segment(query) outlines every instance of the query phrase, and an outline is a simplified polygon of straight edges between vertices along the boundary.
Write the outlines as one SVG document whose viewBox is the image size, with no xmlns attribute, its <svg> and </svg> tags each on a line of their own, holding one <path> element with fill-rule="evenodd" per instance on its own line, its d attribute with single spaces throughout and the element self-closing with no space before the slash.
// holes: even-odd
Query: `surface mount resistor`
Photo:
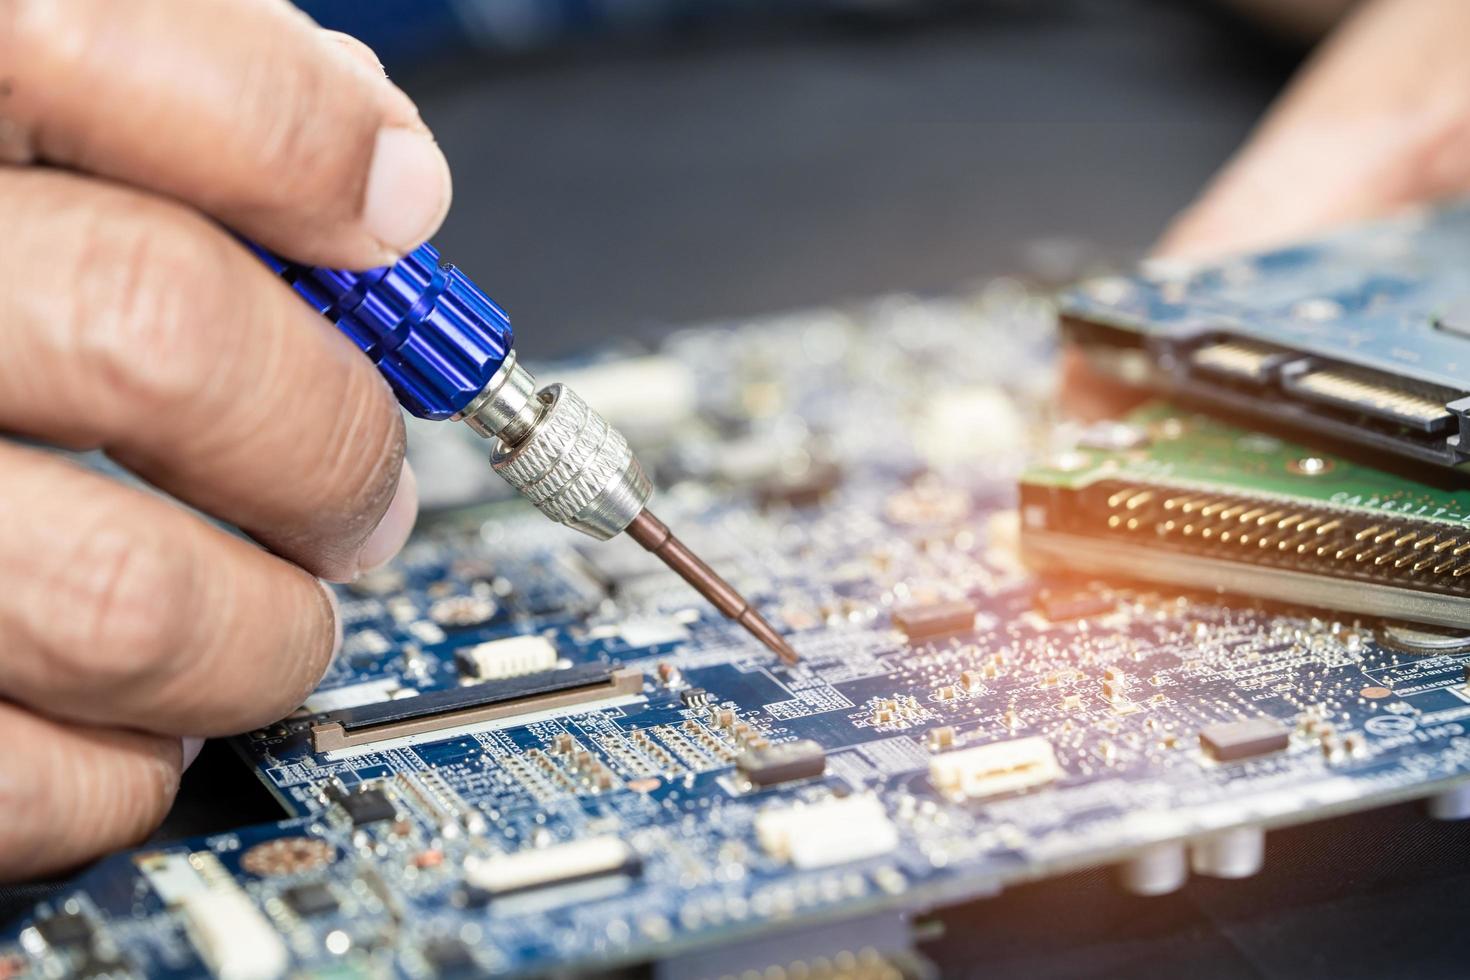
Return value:
<svg viewBox="0 0 1470 980">
<path fill-rule="evenodd" d="M 799 741 L 778 743 L 748 748 L 735 760 L 739 771 L 753 785 L 761 787 L 818 777 L 825 771 L 826 755 L 821 745 L 814 741 L 805 739 Z"/>
<path fill-rule="evenodd" d="M 911 641 L 921 641 L 946 637 L 968 632 L 974 629 L 976 610 L 974 604 L 966 599 L 947 602 L 904 606 L 892 610 L 892 622 Z"/>
</svg>

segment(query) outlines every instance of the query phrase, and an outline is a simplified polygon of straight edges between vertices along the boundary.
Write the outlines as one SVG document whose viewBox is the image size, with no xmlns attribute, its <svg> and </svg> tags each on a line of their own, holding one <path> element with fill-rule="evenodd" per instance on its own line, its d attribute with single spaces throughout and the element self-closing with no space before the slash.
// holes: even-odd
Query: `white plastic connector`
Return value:
<svg viewBox="0 0 1470 980">
<path fill-rule="evenodd" d="M 458 650 L 455 656 L 472 670 L 474 678 L 482 680 L 502 679 L 551 670 L 556 667 L 558 656 L 556 648 L 545 637 L 537 635 L 521 635 L 495 640 Z"/>
<path fill-rule="evenodd" d="M 190 935 L 202 958 L 219 980 L 272 980 L 283 975 L 289 966 L 289 953 L 277 930 L 244 892 L 233 888 L 192 893 L 184 897 L 180 906 Z"/>
<path fill-rule="evenodd" d="M 501 894 L 613 873 L 628 867 L 633 859 L 633 852 L 627 843 L 615 836 L 603 836 L 573 841 L 548 847 L 467 860 L 465 864 L 465 878 L 472 885 L 493 894 Z"/>
<path fill-rule="evenodd" d="M 946 753 L 931 758 L 930 778 L 938 790 L 953 799 L 979 799 L 1029 789 L 1052 782 L 1060 776 L 1061 770 L 1050 742 L 1042 737 L 1034 736 Z"/>
<path fill-rule="evenodd" d="M 758 815 L 755 822 L 756 834 L 762 848 L 773 858 L 802 869 L 819 868 L 878 856 L 892 851 L 898 844 L 898 832 L 878 800 L 870 796 L 855 796 L 802 806 L 791 806 L 768 810 Z"/>
</svg>

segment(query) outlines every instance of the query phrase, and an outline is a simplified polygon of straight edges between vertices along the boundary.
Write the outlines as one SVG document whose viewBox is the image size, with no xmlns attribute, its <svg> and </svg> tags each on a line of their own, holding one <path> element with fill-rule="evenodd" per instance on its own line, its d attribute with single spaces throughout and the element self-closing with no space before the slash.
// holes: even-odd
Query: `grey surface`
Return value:
<svg viewBox="0 0 1470 980">
<path fill-rule="evenodd" d="M 653 337 L 672 324 L 770 311 L 893 290 L 939 289 L 1016 266 L 1027 243 L 1056 234 L 1090 240 L 1118 254 L 1142 249 L 1238 142 L 1281 81 L 1284 61 L 1260 42 L 1178 3 L 1037 3 L 1028 12 L 949 18 L 924 27 L 891 31 L 793 31 L 737 42 L 655 46 L 641 53 L 606 52 L 510 70 L 449 69 L 400 79 L 420 101 L 455 169 L 456 203 L 438 242 L 510 311 L 526 357 L 566 354 L 598 338 Z"/>
<path fill-rule="evenodd" d="M 944 913 L 944 934 L 925 948 L 947 977 L 1025 978 L 1189 977 L 1193 980 L 1221 978 L 1312 978 L 1463 977 L 1470 945 L 1461 923 L 1470 886 L 1470 830 L 1465 823 L 1429 822 L 1419 805 L 1405 805 L 1277 831 L 1268 835 L 1264 870 L 1251 880 L 1233 881 L 1194 877 L 1180 892 L 1156 899 L 1123 894 L 1107 869 L 1020 887 L 994 899 Z"/>
</svg>

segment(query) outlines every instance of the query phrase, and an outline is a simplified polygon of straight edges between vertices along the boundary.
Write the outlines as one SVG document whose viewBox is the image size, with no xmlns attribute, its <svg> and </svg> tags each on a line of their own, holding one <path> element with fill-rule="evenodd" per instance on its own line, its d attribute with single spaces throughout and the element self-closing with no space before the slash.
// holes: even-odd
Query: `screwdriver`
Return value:
<svg viewBox="0 0 1470 980">
<path fill-rule="evenodd" d="M 799 659 L 787 641 L 731 586 L 698 557 L 646 508 L 653 487 L 623 436 L 566 386 L 554 383 L 538 390 L 534 377 L 517 361 L 509 316 L 456 267 L 441 263 L 438 250 L 426 242 L 391 266 L 359 272 L 298 265 L 251 244 L 251 248 L 304 299 L 339 328 L 374 362 L 407 412 L 424 419 L 462 421 L 492 443 L 491 467 L 549 519 L 605 541 L 623 532 L 660 559 L 724 614 L 747 630 L 788 664 Z"/>
</svg>

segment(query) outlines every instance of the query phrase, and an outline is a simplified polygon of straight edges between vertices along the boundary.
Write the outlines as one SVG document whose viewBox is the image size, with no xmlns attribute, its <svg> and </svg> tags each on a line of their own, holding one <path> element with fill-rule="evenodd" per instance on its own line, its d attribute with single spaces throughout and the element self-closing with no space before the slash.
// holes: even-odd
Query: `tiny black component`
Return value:
<svg viewBox="0 0 1470 980">
<path fill-rule="evenodd" d="M 764 482 L 756 489 L 761 507 L 780 505 L 797 508 L 809 507 L 820 503 L 842 483 L 842 470 L 832 463 L 815 463 L 796 476 L 779 475 Z"/>
<path fill-rule="evenodd" d="M 1256 757 L 1287 748 L 1289 744 L 1289 730 L 1273 719 L 1259 718 L 1235 722 L 1220 723 L 1207 726 L 1200 730 L 1199 737 L 1202 748 L 1215 760 L 1223 762 Z"/>
<path fill-rule="evenodd" d="M 463 647 L 455 651 L 454 658 L 456 667 L 462 677 L 473 680 L 481 680 L 478 666 L 470 652 L 473 647 Z"/>
<path fill-rule="evenodd" d="M 287 905 L 300 917 L 305 918 L 334 912 L 339 908 L 339 904 L 332 892 L 324 883 L 307 883 L 290 887 L 283 892 L 282 896 Z"/>
<path fill-rule="evenodd" d="M 94 933 L 94 929 L 90 921 L 80 913 L 63 911 L 37 922 L 36 929 L 49 946 L 59 949 L 91 945 Z"/>
<path fill-rule="evenodd" d="M 1058 622 L 1083 619 L 1112 612 L 1117 608 L 1117 600 L 1107 592 L 1094 588 L 1079 587 L 1075 588 L 1044 588 L 1038 591 L 1034 600 L 1035 610 L 1052 622 Z"/>
<path fill-rule="evenodd" d="M 708 692 L 701 688 L 689 688 L 681 692 L 680 698 L 685 706 L 693 708 L 704 707 L 708 705 L 710 700 Z"/>
<path fill-rule="evenodd" d="M 493 897 L 492 893 L 486 889 L 467 885 L 455 892 L 452 898 L 452 902 L 457 908 L 472 909 L 478 909 L 486 907 L 491 901 Z"/>
<path fill-rule="evenodd" d="M 441 977 L 480 976 L 482 972 L 466 946 L 457 939 L 447 938 L 437 938 L 429 941 L 422 949 L 422 955 L 432 968 L 435 976 Z"/>
<path fill-rule="evenodd" d="M 975 606 L 968 600 L 911 605 L 895 609 L 892 614 L 893 624 L 911 640 L 918 641 L 944 637 L 971 631 L 974 627 Z"/>
<path fill-rule="evenodd" d="M 741 773 L 755 786 L 767 786 L 821 776 L 825 770 L 825 753 L 821 745 L 809 739 L 773 744 L 762 748 L 745 750 L 737 759 L 737 765 Z"/>
<path fill-rule="evenodd" d="M 381 789 L 369 788 L 352 795 L 341 795 L 338 800 L 355 826 L 360 826 L 396 818 L 397 812 Z"/>
</svg>

